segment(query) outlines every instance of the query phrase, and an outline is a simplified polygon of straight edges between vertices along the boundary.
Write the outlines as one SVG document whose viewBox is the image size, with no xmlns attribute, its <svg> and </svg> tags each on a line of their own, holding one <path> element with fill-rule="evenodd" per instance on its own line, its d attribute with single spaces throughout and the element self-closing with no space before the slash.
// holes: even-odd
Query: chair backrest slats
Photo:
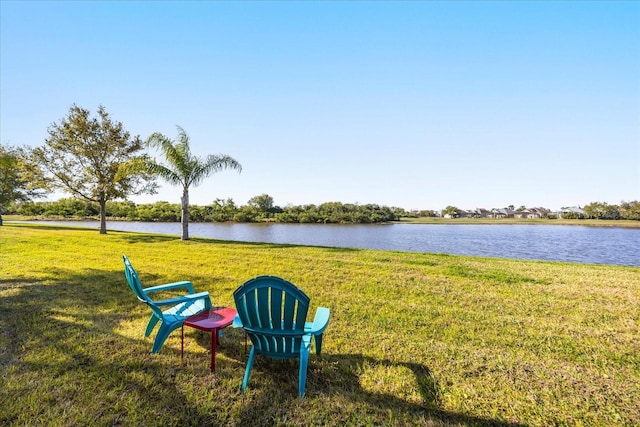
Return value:
<svg viewBox="0 0 640 427">
<path fill-rule="evenodd" d="M 126 256 L 123 256 L 125 267 L 125 273 L 127 281 L 130 287 L 139 300 L 149 303 L 150 299 L 143 291 L 143 289 L 137 273 L 130 262 Z"/>
<path fill-rule="evenodd" d="M 271 276 L 261 276 L 250 280 L 233 292 L 238 314 L 251 340 L 257 351 L 276 357 L 288 357 L 299 354 L 309 303 L 309 297 L 302 291 L 286 280 Z"/>
<path fill-rule="evenodd" d="M 256 295 L 255 291 L 246 293 L 246 312 L 248 316 L 249 322 L 250 325 L 254 325 L 258 327 L 262 327 L 261 326 L 258 315 L 257 308 L 257 302 Z"/>
<path fill-rule="evenodd" d="M 139 300 L 144 303 L 148 305 L 155 314 L 161 318 L 162 316 L 162 310 L 144 293 L 142 285 L 137 273 L 127 257 L 124 254 L 123 257 L 125 268 L 125 275 L 128 283 L 131 289 Z"/>
<path fill-rule="evenodd" d="M 244 320 L 249 318 L 246 302 L 247 301 L 246 296 L 243 298 L 239 298 L 235 300 L 236 308 L 238 315 L 243 321 L 244 322 Z M 248 326 L 248 322 L 243 324 Z"/>
<path fill-rule="evenodd" d="M 273 328 L 281 328 L 281 321 L 283 318 L 282 306 L 283 292 L 281 289 L 275 288 L 271 288 L 270 313 L 272 321 L 271 323 Z"/>
<path fill-rule="evenodd" d="M 269 288 L 257 288 L 257 302 L 258 318 L 260 327 L 265 328 L 272 326 L 271 316 L 270 309 L 270 301 Z"/>
<path fill-rule="evenodd" d="M 283 329 L 293 329 L 294 327 L 295 318 L 296 298 L 292 295 L 286 292 L 284 300 L 284 313 L 283 318 L 284 322 Z"/>
</svg>

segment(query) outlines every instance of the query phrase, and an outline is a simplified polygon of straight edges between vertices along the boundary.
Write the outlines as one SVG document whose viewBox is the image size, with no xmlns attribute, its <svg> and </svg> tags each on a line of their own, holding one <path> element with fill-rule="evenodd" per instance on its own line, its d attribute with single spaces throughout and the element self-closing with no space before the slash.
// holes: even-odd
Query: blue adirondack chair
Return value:
<svg viewBox="0 0 640 427">
<path fill-rule="evenodd" d="M 234 299 L 239 318 L 234 325 L 243 327 L 250 339 L 252 344 L 241 389 L 243 393 L 248 385 L 255 355 L 259 354 L 276 359 L 299 358 L 299 397 L 303 398 L 305 391 L 307 367 L 312 338 L 315 338 L 317 355 L 321 353 L 322 335 L 329 322 L 330 310 L 324 307 L 318 307 L 313 322 L 306 322 L 310 298 L 293 284 L 281 278 L 272 276 L 260 276 L 246 282 L 234 292 Z"/>
<path fill-rule="evenodd" d="M 159 321 L 160 326 L 154 340 L 152 353 L 158 353 L 171 332 L 182 325 L 186 318 L 212 307 L 208 292 L 195 293 L 191 282 L 184 281 L 143 288 L 138 275 L 127 257 L 123 255 L 126 279 L 131 289 L 139 300 L 149 306 L 152 311 L 144 336 L 148 338 Z M 160 300 L 153 300 L 148 294 L 178 289 L 186 288 L 187 295 Z M 163 311 L 161 307 L 171 307 Z"/>
</svg>

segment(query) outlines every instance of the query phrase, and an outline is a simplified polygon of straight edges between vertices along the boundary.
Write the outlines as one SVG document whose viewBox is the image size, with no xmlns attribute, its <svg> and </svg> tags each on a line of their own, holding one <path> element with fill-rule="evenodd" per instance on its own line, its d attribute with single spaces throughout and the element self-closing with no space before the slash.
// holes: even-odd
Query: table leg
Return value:
<svg viewBox="0 0 640 427">
<path fill-rule="evenodd" d="M 184 325 L 182 325 L 181 328 L 181 361 L 183 364 L 184 360 Z"/>
<path fill-rule="evenodd" d="M 215 372 L 215 360 L 216 352 L 218 329 L 213 329 L 211 333 L 211 369 L 210 367 L 211 372 Z"/>
</svg>

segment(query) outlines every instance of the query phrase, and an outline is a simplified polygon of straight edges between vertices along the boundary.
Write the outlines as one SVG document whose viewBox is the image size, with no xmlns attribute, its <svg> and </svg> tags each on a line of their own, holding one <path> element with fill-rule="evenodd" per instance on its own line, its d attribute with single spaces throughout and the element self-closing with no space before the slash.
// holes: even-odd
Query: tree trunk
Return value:
<svg viewBox="0 0 640 427">
<path fill-rule="evenodd" d="M 182 240 L 189 240 L 188 224 L 189 222 L 189 194 L 188 187 L 183 187 L 183 195 L 181 199 L 182 204 L 181 211 L 182 236 Z"/>
<path fill-rule="evenodd" d="M 100 207 L 100 234 L 107 234 L 106 223 L 106 201 L 101 199 L 99 203 Z"/>
</svg>

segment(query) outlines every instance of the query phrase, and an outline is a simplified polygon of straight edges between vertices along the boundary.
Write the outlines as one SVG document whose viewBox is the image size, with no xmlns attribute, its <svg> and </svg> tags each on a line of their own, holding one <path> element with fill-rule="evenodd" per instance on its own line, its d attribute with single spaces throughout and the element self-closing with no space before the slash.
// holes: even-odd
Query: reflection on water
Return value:
<svg viewBox="0 0 640 427">
<path fill-rule="evenodd" d="M 640 229 L 554 225 L 468 225 L 422 224 L 350 225 L 318 224 L 249 224 L 227 223 L 192 223 L 189 227 L 190 236 L 237 241 L 298 244 L 304 245 L 358 248 L 439 253 L 519 259 L 559 261 L 640 266 Z M 181 225 L 177 223 L 107 222 L 107 228 L 112 230 L 181 235 Z M 75 226 L 99 227 L 97 222 L 53 221 L 42 221 L 41 223 Z"/>
</svg>

